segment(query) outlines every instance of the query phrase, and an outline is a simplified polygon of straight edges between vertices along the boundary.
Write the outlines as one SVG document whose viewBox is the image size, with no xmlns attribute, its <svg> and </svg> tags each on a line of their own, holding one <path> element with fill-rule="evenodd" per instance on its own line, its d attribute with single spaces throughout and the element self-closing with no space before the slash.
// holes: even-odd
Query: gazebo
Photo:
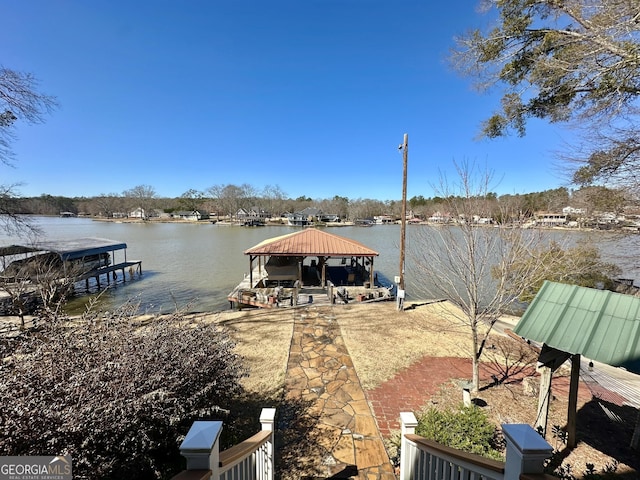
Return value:
<svg viewBox="0 0 640 480">
<path fill-rule="evenodd" d="M 542 364 L 540 392 L 536 427 L 546 431 L 552 373 L 567 360 L 571 359 L 571 370 L 567 430 L 569 447 L 576 446 L 576 410 L 581 356 L 612 366 L 621 366 L 640 375 L 640 298 L 613 292 L 545 281 L 541 288 L 514 329 L 516 334 L 526 339 L 543 344 L 538 361 Z M 640 435 L 640 420 L 636 426 L 631 445 L 637 449 Z"/>
<path fill-rule="evenodd" d="M 249 258 L 250 285 L 254 284 L 253 279 L 254 263 L 257 259 L 259 270 L 264 267 L 270 280 L 283 281 L 304 281 L 303 272 L 303 264 L 306 258 L 313 257 L 307 269 L 316 272 L 321 286 L 325 286 L 327 279 L 327 261 L 331 258 L 341 258 L 345 262 L 344 269 L 352 275 L 348 280 L 355 281 L 357 272 L 368 272 L 368 281 L 370 285 L 374 285 L 374 259 L 379 253 L 354 240 L 342 237 L 314 228 L 306 228 L 297 232 L 273 238 L 267 239 L 244 252 Z"/>
</svg>

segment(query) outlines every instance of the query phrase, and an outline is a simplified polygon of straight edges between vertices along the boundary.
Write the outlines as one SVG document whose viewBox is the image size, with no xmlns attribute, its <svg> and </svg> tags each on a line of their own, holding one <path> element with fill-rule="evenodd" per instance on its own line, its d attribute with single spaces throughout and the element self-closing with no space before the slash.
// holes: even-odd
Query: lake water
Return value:
<svg viewBox="0 0 640 480">
<path fill-rule="evenodd" d="M 139 300 L 144 308 L 150 311 L 166 311 L 187 305 L 191 311 L 216 311 L 229 309 L 227 296 L 249 270 L 249 259 L 242 252 L 266 239 L 298 231 L 300 227 L 270 226 L 252 228 L 228 226 L 206 223 L 121 223 L 96 221 L 80 218 L 36 217 L 33 222 L 45 233 L 47 239 L 70 239 L 82 237 L 97 237 L 127 242 L 127 260 L 141 260 L 143 275 L 125 284 L 119 283 L 104 294 L 101 300 L 106 309 L 132 299 Z M 358 241 L 380 253 L 373 265 L 381 280 L 391 283 L 399 271 L 399 251 L 400 225 L 381 225 L 367 228 L 346 226 L 326 229 L 331 233 Z M 600 233 L 592 236 L 600 246 L 604 258 L 623 267 L 623 277 L 640 280 L 640 267 L 636 255 L 640 236 L 622 236 Z M 408 252 L 406 278 L 408 298 L 419 299 L 427 298 L 428 279 L 421 279 L 411 267 Z M 413 249 L 412 240 L 422 226 L 407 226 L 407 250 Z M 86 297 L 71 302 L 71 310 L 76 313 L 82 310 Z M 21 241 L 0 233 L 0 246 Z M 584 232 L 569 233 L 571 242 L 584 237 Z M 121 262 L 121 254 L 116 252 L 116 260 Z"/>
</svg>

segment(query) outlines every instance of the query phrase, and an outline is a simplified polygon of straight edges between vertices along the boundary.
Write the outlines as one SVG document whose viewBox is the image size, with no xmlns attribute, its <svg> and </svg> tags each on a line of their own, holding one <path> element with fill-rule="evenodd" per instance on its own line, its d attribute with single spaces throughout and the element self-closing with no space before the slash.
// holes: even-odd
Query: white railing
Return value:
<svg viewBox="0 0 640 480">
<path fill-rule="evenodd" d="M 222 452 L 219 452 L 219 437 L 222 430 L 222 422 L 216 421 L 195 421 L 180 447 L 181 454 L 187 459 L 187 469 L 171 479 L 174 480 L 274 480 L 274 430 L 275 408 L 264 408 L 260 414 L 261 431 L 248 439 Z"/>
<path fill-rule="evenodd" d="M 413 413 L 404 412 L 400 414 L 402 432 L 400 462 L 400 480 L 425 480 L 429 479 L 446 480 L 475 479 L 498 480 L 519 480 L 521 474 L 542 474 L 544 462 L 552 453 L 552 448 L 530 425 L 506 424 L 502 426 L 504 436 L 506 443 L 506 461 L 502 462 L 467 453 L 448 447 L 443 446 L 415 434 L 417 421 Z"/>
</svg>

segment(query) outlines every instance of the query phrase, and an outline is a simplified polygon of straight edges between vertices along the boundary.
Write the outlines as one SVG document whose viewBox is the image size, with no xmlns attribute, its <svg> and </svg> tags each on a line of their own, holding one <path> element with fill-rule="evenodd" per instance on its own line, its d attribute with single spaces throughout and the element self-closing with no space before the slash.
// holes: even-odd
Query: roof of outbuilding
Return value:
<svg viewBox="0 0 640 480">
<path fill-rule="evenodd" d="M 640 298 L 608 291 L 546 281 L 527 309 L 514 329 L 515 333 L 527 339 L 546 344 L 551 347 L 573 354 L 582 354 L 587 358 L 611 365 L 625 367 L 636 372 L 640 372 Z"/>
<path fill-rule="evenodd" d="M 306 228 L 306 229 L 293 233 L 273 238 L 267 239 L 244 252 L 246 255 L 299 256 L 354 256 L 358 257 L 369 256 L 379 256 L 377 252 L 354 240 L 342 237 L 314 228 Z"/>
<path fill-rule="evenodd" d="M 0 256 L 32 252 L 52 252 L 58 254 L 64 260 L 70 260 L 96 254 L 104 253 L 127 248 L 126 243 L 107 239 L 90 237 L 67 240 L 54 240 L 38 242 L 32 245 L 14 245 L 0 248 Z"/>
</svg>

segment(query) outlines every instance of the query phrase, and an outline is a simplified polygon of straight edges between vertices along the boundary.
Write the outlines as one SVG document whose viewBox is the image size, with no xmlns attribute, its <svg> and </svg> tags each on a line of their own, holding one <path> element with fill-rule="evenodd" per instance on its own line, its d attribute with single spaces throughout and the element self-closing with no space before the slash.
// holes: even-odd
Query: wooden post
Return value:
<svg viewBox="0 0 640 480">
<path fill-rule="evenodd" d="M 404 134 L 403 144 L 399 147 L 403 150 L 403 176 L 402 193 L 401 226 L 400 251 L 400 280 L 398 284 L 398 291 L 402 290 L 403 294 L 398 296 L 398 302 L 397 306 L 400 311 L 404 311 L 404 302 L 405 278 L 404 280 L 405 262 L 406 234 L 406 214 L 407 178 L 408 150 L 408 134 Z"/>
<path fill-rule="evenodd" d="M 371 288 L 375 288 L 375 284 L 374 265 L 374 257 L 370 257 L 370 267 L 369 276 L 370 286 Z"/>
<path fill-rule="evenodd" d="M 632 449 L 638 450 L 640 446 L 640 410 L 639 410 L 637 415 L 636 422 L 630 445 Z"/>
<path fill-rule="evenodd" d="M 568 401 L 567 430 L 568 437 L 567 442 L 567 448 L 573 448 L 577 445 L 576 430 L 577 405 L 579 381 L 581 354 L 576 354 L 571 357 L 571 371 L 569 397 Z"/>
<path fill-rule="evenodd" d="M 536 431 L 541 431 L 542 436 L 546 438 L 547 423 L 551 393 L 551 389 L 552 369 L 549 367 L 543 366 L 539 368 L 541 376 L 540 381 L 539 395 L 538 408 L 535 426 Z"/>
</svg>

